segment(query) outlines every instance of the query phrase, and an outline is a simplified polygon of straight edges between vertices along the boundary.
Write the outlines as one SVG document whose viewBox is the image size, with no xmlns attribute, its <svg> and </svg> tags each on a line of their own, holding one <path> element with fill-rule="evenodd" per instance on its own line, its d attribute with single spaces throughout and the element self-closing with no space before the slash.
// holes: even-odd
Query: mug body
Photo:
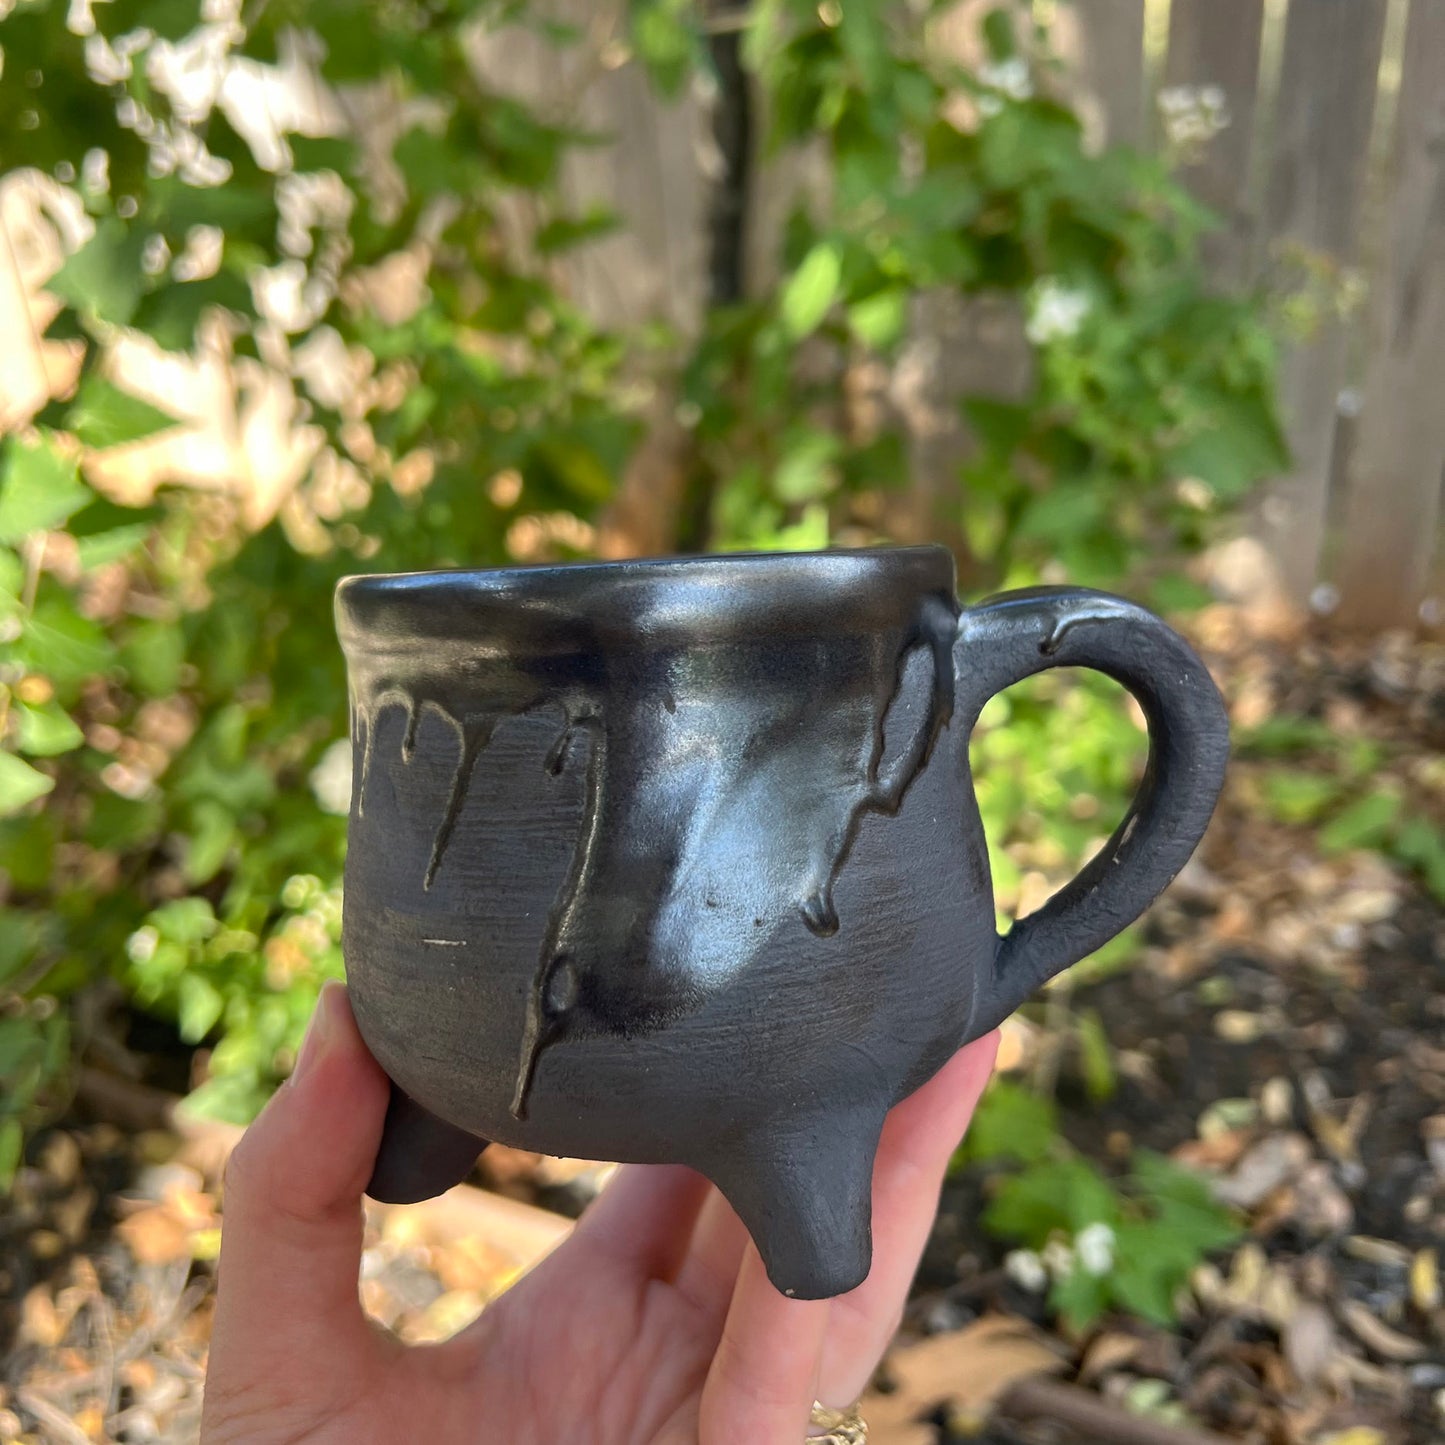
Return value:
<svg viewBox="0 0 1445 1445">
<path fill-rule="evenodd" d="M 968 774 L 967 737 L 950 726 L 956 627 L 952 559 L 941 547 L 802 555 L 754 555 L 347 579 L 338 590 L 337 615 L 352 688 L 354 771 L 343 941 L 355 1014 L 369 1046 L 398 1088 L 429 1113 L 468 1134 L 546 1153 L 693 1164 L 742 1204 L 760 1170 L 786 1193 L 789 1159 L 871 1131 L 869 1158 L 884 1111 L 931 1075 L 967 1036 L 997 948 L 986 853 Z"/>
</svg>

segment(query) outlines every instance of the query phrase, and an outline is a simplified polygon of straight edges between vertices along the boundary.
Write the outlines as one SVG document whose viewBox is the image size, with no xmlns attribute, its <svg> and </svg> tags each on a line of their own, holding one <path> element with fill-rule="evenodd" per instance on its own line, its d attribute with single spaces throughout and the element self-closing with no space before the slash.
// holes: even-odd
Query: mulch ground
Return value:
<svg viewBox="0 0 1445 1445">
<path fill-rule="evenodd" d="M 1243 1242 L 1197 1271 L 1175 1331 L 1116 1316 L 1074 1338 L 1004 1268 L 1006 1249 L 975 1224 L 991 1183 L 987 1169 L 967 1168 L 951 1179 L 901 1336 L 870 1403 L 874 1445 L 1189 1445 L 1224 1440 L 1266 1445 L 1424 1445 L 1445 1439 L 1445 1303 L 1439 1264 L 1445 1249 L 1445 915 L 1419 879 L 1370 851 L 1322 856 L 1309 829 L 1277 823 L 1258 803 L 1263 761 L 1236 764 L 1222 808 L 1199 855 L 1149 919 L 1135 965 L 1028 1010 L 1009 1036 L 1010 1066 L 1053 1090 L 1068 1141 L 1104 1166 L 1144 1145 L 1205 1169 L 1249 1224 Z M 146 1107 L 107 1107 L 103 1088 L 34 1141 L 0 1225 L 0 1442 L 188 1442 L 196 1437 L 220 1219 L 218 1168 L 225 1138 L 145 1126 Z M 1226 613 L 1203 619 L 1201 637 L 1242 725 L 1282 712 L 1317 718 L 1337 734 L 1386 744 L 1385 768 L 1414 799 L 1445 817 L 1445 648 L 1390 637 L 1369 647 L 1248 636 Z M 532 1215 L 455 1214 L 422 1209 L 373 1215 L 361 1288 L 369 1310 L 408 1339 L 439 1339 L 461 1327 L 512 1281 L 548 1228 L 522 1242 Z M 573 1216 L 604 1181 L 607 1170 L 500 1151 L 484 1156 L 480 1181 L 494 1192 Z M 1118 1085 L 1104 1103 L 1090 1098 L 1059 1015 L 1096 1010 L 1111 1046 Z"/>
</svg>

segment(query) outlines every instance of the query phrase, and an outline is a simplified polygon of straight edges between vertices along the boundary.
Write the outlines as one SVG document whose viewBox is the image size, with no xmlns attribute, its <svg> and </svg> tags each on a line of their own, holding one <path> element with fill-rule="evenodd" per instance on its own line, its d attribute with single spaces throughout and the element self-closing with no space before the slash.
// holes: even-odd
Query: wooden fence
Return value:
<svg viewBox="0 0 1445 1445">
<path fill-rule="evenodd" d="M 1218 132 L 1180 163 L 1182 177 L 1226 222 L 1207 244 L 1207 260 L 1221 285 L 1279 288 L 1309 276 L 1318 315 L 1285 356 L 1282 399 L 1295 466 L 1260 498 L 1253 529 L 1267 551 L 1275 594 L 1296 609 L 1332 612 L 1360 627 L 1445 623 L 1445 550 L 1441 536 L 1442 481 L 1445 477 L 1445 0 L 1035 0 L 1053 24 L 1068 83 L 1095 143 L 1172 148 L 1180 116 L 1207 112 Z M 622 233 L 592 250 L 577 280 L 601 312 L 617 319 L 653 309 L 686 328 L 703 301 L 709 128 L 705 105 L 695 98 L 659 103 L 634 62 L 568 89 L 586 122 L 620 137 L 619 145 L 576 158 L 575 195 L 612 204 L 628 222 Z M 919 534 L 937 526 L 937 500 L 956 485 L 957 460 L 966 449 L 951 398 L 1020 371 L 1020 338 L 1004 319 L 968 307 L 930 317 L 902 364 L 901 406 L 914 433 L 913 463 Z M 827 166 L 818 153 L 760 165 L 750 196 L 745 266 L 754 285 L 771 280 L 779 224 L 789 205 Z M 557 94 L 555 62 L 520 54 L 516 35 L 491 39 L 493 78 L 538 98 Z M 963 54 L 977 46 L 977 18 L 997 0 L 960 0 L 948 36 Z M 575 0 L 561 1 L 595 23 L 603 11 Z"/>
<path fill-rule="evenodd" d="M 1301 606 L 1313 602 L 1360 626 L 1442 622 L 1445 570 L 1441 533 L 1442 479 L 1445 475 L 1445 0 L 1077 0 L 1061 10 L 1060 36 L 1079 90 L 1100 113 L 1102 138 L 1149 145 L 1167 143 L 1168 104 L 1217 87 L 1230 122 L 1183 175 L 1197 194 L 1227 219 L 1208 257 L 1224 283 L 1268 285 L 1304 260 L 1335 303 L 1286 354 L 1282 397 L 1295 466 L 1262 501 L 1258 525 L 1287 596 Z"/>
</svg>

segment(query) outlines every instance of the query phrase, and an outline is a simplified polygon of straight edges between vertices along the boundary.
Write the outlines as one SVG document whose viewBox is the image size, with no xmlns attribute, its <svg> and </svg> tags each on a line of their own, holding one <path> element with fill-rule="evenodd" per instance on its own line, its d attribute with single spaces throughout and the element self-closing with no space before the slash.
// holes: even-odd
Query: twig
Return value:
<svg viewBox="0 0 1445 1445">
<path fill-rule="evenodd" d="M 1012 1386 L 1001 1399 L 1000 1409 L 1009 1415 L 1058 1421 L 1087 1436 L 1110 1445 L 1228 1445 L 1228 1441 L 1214 1432 L 1171 1425 L 1131 1413 L 1082 1388 L 1039 1377 L 1023 1380 Z"/>
<path fill-rule="evenodd" d="M 703 21 L 702 28 L 705 34 L 716 35 L 746 31 L 753 17 L 745 6 L 729 11 L 725 11 L 710 15 Z"/>
<path fill-rule="evenodd" d="M 75 1095 L 101 1117 L 120 1126 L 135 1130 L 159 1129 L 172 1125 L 174 1107 L 179 1101 L 175 1095 L 89 1066 L 80 1068 Z"/>
<path fill-rule="evenodd" d="M 65 1445 L 91 1445 L 90 1437 L 71 1421 L 65 1413 L 36 1391 L 23 1387 L 17 1391 L 16 1398 L 21 1407 L 36 1418 Z"/>
</svg>

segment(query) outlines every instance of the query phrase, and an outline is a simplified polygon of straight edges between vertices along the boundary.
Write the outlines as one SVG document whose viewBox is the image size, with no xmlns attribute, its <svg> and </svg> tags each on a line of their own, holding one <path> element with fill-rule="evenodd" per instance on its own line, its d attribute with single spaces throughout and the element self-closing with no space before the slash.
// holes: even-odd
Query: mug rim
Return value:
<svg viewBox="0 0 1445 1445">
<path fill-rule="evenodd" d="M 898 626 L 915 616 L 921 598 L 936 595 L 956 610 L 954 558 L 948 549 L 935 543 L 786 552 L 739 552 L 520 565 L 515 567 L 355 574 L 342 578 L 335 590 L 336 625 L 347 653 L 402 647 L 418 640 L 496 643 L 498 626 L 513 634 L 512 642 L 543 650 L 571 650 L 584 628 L 591 642 L 723 639 L 768 633 L 873 631 Z"/>
</svg>

